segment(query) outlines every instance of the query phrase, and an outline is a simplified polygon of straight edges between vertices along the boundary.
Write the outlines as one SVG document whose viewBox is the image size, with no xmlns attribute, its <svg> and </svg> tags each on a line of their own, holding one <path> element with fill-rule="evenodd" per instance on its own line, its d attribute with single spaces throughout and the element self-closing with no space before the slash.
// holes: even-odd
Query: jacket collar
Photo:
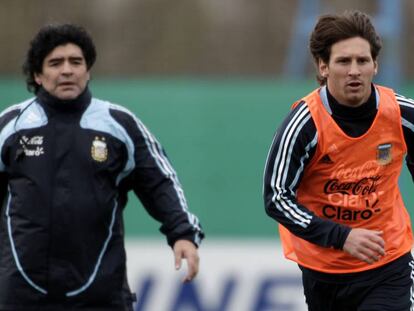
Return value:
<svg viewBox="0 0 414 311">
<path fill-rule="evenodd" d="M 40 88 L 36 95 L 39 103 L 46 109 L 58 112 L 69 112 L 84 111 L 91 101 L 92 95 L 87 86 L 85 89 L 77 98 L 69 100 L 63 100 L 56 97 L 47 92 L 44 88 Z"/>
</svg>

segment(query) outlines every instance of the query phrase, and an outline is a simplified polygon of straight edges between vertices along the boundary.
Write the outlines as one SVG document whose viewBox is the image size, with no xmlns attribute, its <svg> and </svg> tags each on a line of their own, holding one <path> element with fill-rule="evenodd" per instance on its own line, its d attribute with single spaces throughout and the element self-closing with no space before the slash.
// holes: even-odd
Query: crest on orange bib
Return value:
<svg viewBox="0 0 414 311">
<path fill-rule="evenodd" d="M 91 151 L 91 155 L 94 160 L 98 162 L 102 162 L 106 161 L 108 156 L 108 152 L 107 145 L 105 141 L 105 137 L 99 137 L 97 135 L 92 143 Z"/>
<path fill-rule="evenodd" d="M 377 162 L 381 165 L 386 165 L 392 162 L 392 151 L 391 153 L 392 148 L 392 144 L 388 143 L 386 144 L 384 144 L 378 145 L 377 150 Z"/>
</svg>

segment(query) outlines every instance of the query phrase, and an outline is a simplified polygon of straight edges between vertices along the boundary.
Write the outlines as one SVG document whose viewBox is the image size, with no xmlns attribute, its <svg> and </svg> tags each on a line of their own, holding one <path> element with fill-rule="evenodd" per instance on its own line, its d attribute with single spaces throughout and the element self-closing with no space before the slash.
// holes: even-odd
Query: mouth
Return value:
<svg viewBox="0 0 414 311">
<path fill-rule="evenodd" d="M 347 86 L 352 89 L 358 89 L 363 86 L 362 82 L 358 81 L 351 81 L 347 83 Z"/>
<path fill-rule="evenodd" d="M 73 88 L 75 85 L 75 83 L 71 82 L 60 82 L 62 83 L 58 83 L 58 87 L 63 88 Z"/>
</svg>

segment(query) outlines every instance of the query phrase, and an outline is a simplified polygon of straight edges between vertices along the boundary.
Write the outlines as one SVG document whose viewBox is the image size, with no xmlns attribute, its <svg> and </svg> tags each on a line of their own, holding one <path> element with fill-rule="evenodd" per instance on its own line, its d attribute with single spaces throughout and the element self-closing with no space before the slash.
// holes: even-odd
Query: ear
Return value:
<svg viewBox="0 0 414 311">
<path fill-rule="evenodd" d="M 376 59 L 374 62 L 374 75 L 376 75 L 378 71 L 378 62 Z"/>
<path fill-rule="evenodd" d="M 34 78 L 35 82 L 39 85 L 43 85 L 42 84 L 41 74 L 37 73 L 34 73 Z"/>
<path fill-rule="evenodd" d="M 329 69 L 328 64 L 327 64 L 321 59 L 319 59 L 318 64 L 319 74 L 324 78 L 328 78 L 329 74 Z"/>
</svg>

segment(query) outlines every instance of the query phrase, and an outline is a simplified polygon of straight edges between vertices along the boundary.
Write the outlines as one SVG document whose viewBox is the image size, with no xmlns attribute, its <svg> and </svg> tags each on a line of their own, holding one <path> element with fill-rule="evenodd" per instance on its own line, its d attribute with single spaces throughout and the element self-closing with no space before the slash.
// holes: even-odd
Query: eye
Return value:
<svg viewBox="0 0 414 311">
<path fill-rule="evenodd" d="M 346 64 L 350 61 L 349 60 L 345 58 L 341 58 L 337 60 L 337 63 L 342 64 Z"/>
<path fill-rule="evenodd" d="M 363 59 L 360 59 L 357 61 L 361 64 L 365 64 L 370 62 L 370 59 L 366 58 L 361 58 Z"/>
<path fill-rule="evenodd" d="M 84 62 L 82 58 L 72 58 L 74 59 L 70 59 L 70 63 L 73 65 L 78 66 L 83 64 Z"/>
</svg>

